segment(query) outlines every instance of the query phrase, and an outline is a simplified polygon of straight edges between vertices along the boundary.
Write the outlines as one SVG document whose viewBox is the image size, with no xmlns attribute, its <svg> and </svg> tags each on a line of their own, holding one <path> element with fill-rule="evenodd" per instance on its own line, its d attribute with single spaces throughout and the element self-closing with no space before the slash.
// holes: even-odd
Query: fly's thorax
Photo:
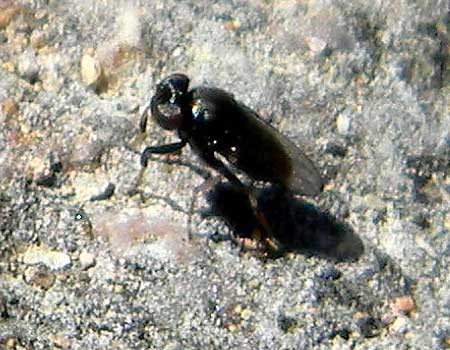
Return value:
<svg viewBox="0 0 450 350">
<path fill-rule="evenodd" d="M 214 117 L 213 119 L 214 114 L 212 113 L 208 107 L 207 103 L 200 98 L 193 98 L 189 103 L 189 111 L 193 124 L 201 125 L 204 124 L 209 124 L 213 121 Z"/>
</svg>

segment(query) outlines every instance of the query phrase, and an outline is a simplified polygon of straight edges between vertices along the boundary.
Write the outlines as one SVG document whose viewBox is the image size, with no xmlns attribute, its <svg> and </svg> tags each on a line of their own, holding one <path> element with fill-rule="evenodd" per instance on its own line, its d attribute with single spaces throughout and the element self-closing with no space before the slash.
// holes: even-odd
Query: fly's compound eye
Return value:
<svg viewBox="0 0 450 350">
<path fill-rule="evenodd" d="M 152 106 L 151 107 L 152 111 L 152 115 L 156 122 L 163 128 L 167 130 L 174 130 L 180 127 L 182 123 L 183 117 L 181 107 L 176 103 L 169 102 L 163 103 L 152 102 Z"/>
<path fill-rule="evenodd" d="M 156 122 L 163 128 L 167 130 L 174 130 L 180 127 L 183 121 L 183 117 L 182 108 L 184 97 L 187 91 L 189 83 L 189 79 L 183 74 L 173 74 L 162 81 L 157 87 L 156 92 L 151 101 L 151 107 L 152 115 Z"/>
</svg>

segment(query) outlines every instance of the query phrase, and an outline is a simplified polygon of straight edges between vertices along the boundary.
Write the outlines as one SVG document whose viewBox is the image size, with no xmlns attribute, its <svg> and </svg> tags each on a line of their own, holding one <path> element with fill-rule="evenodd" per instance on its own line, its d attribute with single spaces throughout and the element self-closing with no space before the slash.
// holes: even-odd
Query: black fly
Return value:
<svg viewBox="0 0 450 350">
<path fill-rule="evenodd" d="M 189 78 L 183 74 L 172 74 L 161 81 L 157 86 L 155 94 L 142 116 L 140 125 L 141 131 L 145 133 L 147 122 L 147 111 L 149 107 L 154 120 L 164 129 L 177 131 L 180 141 L 175 143 L 165 145 L 146 147 L 141 156 L 141 165 L 146 167 L 151 154 L 166 154 L 176 152 L 188 144 L 193 150 L 206 164 L 220 173 L 233 185 L 250 192 L 232 170 L 234 168 L 241 170 L 254 180 L 269 182 L 298 194 L 315 195 L 321 191 L 322 181 L 318 171 L 310 159 L 294 144 L 262 119 L 252 110 L 234 99 L 232 95 L 218 88 L 197 87 L 189 90 Z"/>
<path fill-rule="evenodd" d="M 231 94 L 216 88 L 199 87 L 188 90 L 189 78 L 182 74 L 173 74 L 163 80 L 157 85 L 156 92 L 151 100 L 150 107 L 153 118 L 165 130 L 177 130 L 181 141 L 171 144 L 144 148 L 140 163 L 146 168 L 150 154 L 163 154 L 176 152 L 189 144 L 205 163 L 223 175 L 232 183 L 242 188 L 242 183 L 234 174 L 216 155 L 220 153 L 232 166 L 243 171 L 254 180 L 266 181 L 284 186 L 297 194 L 316 195 L 321 191 L 322 182 L 319 173 L 309 158 L 289 140 L 259 117 L 255 112 L 235 100 Z M 145 110 L 141 120 L 141 131 L 145 132 L 147 121 L 147 114 Z"/>
</svg>

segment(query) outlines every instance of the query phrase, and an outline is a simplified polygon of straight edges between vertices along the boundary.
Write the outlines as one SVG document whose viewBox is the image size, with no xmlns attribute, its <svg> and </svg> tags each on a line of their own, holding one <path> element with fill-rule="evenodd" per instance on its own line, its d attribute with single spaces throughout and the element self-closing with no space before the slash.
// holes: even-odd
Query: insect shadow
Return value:
<svg viewBox="0 0 450 350">
<path fill-rule="evenodd" d="M 280 248 L 276 257 L 288 252 L 294 252 L 310 256 L 318 256 L 337 261 L 355 261 L 364 253 L 364 247 L 362 241 L 348 225 L 313 205 L 295 197 L 292 193 L 276 185 L 257 191 L 256 197 L 258 208 L 264 216 L 271 231 L 272 238 Z M 260 229 L 260 220 L 255 214 L 247 194 L 229 183 L 219 182 L 207 194 L 207 201 L 210 207 L 202 213 L 206 217 L 218 217 L 224 220 L 231 229 L 237 241 L 243 238 L 251 238 L 256 230 Z"/>
</svg>

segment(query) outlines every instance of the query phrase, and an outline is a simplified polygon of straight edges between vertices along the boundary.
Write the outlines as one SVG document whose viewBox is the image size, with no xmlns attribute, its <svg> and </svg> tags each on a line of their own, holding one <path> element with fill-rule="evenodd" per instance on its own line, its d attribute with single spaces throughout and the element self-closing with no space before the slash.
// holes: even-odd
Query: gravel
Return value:
<svg viewBox="0 0 450 350">
<path fill-rule="evenodd" d="M 450 349 L 450 239 L 450 22 L 448 1 L 229 1 L 225 2 L 165 1 L 28 1 L 0 0 L 0 349 L 233 349 Z M 139 112 L 152 96 L 157 82 L 172 72 L 185 72 L 195 85 L 216 86 L 230 91 L 297 144 L 312 158 L 328 183 L 317 197 L 265 203 L 276 207 L 288 220 L 288 235 L 300 236 L 298 248 L 275 259 L 241 250 L 230 237 L 233 233 L 220 218 L 188 217 L 194 189 L 205 181 L 204 167 L 187 146 L 180 157 L 162 157 L 150 163 L 139 184 L 137 180 L 140 171 L 139 154 L 144 147 L 177 140 L 150 120 L 146 137 L 139 133 Z M 201 193 L 196 201 L 199 209 L 207 204 Z M 186 241 L 189 230 L 194 238 Z"/>
</svg>

